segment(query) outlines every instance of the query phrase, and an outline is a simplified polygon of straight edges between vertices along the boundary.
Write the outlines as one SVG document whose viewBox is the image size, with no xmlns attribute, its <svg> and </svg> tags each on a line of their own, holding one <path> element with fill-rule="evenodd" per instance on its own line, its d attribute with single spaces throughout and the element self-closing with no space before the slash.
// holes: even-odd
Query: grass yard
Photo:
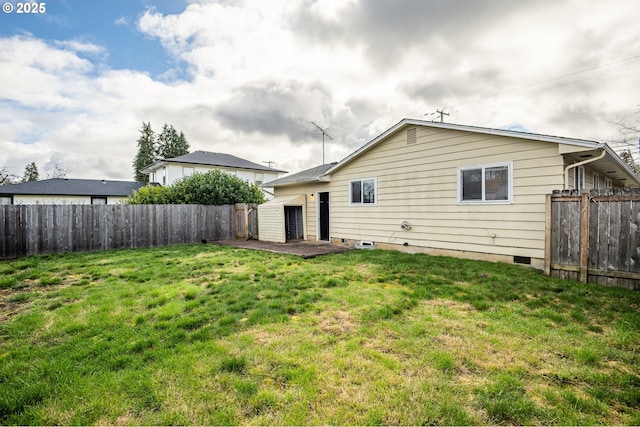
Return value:
<svg viewBox="0 0 640 427">
<path fill-rule="evenodd" d="M 4 425 L 108 424 L 129 425 L 250 425 L 377 425 L 468 424 L 640 425 L 640 293 L 546 278 L 536 270 L 517 266 L 383 251 L 357 251 L 305 260 L 291 256 L 212 245 L 185 245 L 176 247 L 37 257 L 0 263 L 0 422 Z"/>
</svg>

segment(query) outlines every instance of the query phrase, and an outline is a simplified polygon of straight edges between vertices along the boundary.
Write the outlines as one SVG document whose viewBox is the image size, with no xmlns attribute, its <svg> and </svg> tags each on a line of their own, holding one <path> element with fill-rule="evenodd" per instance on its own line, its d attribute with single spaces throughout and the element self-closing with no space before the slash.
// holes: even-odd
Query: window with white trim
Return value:
<svg viewBox="0 0 640 427">
<path fill-rule="evenodd" d="M 594 173 L 593 176 L 593 189 L 599 189 L 600 187 L 600 182 L 599 184 L 600 179 L 599 175 L 596 173 Z"/>
<path fill-rule="evenodd" d="M 376 204 L 376 199 L 377 184 L 375 178 L 367 178 L 369 179 L 353 180 L 350 181 L 350 205 L 364 205 L 368 204 L 371 205 Z"/>
<path fill-rule="evenodd" d="M 479 166 L 462 167 L 458 169 L 458 201 L 461 203 L 509 203 L 512 199 L 512 163 L 509 162 Z"/>
<path fill-rule="evenodd" d="M 604 182 L 605 180 L 605 189 L 609 189 L 613 187 L 612 180 L 611 178 L 605 177 Z"/>
<path fill-rule="evenodd" d="M 192 176 L 194 172 L 194 168 L 193 167 L 189 167 L 183 166 L 183 177 L 188 177 Z"/>
<path fill-rule="evenodd" d="M 107 197 L 97 196 L 92 196 L 91 199 L 91 204 L 94 205 L 106 205 L 107 203 Z"/>
<path fill-rule="evenodd" d="M 584 166 L 579 166 L 574 169 L 574 189 L 580 191 L 584 189 L 585 189 L 585 170 Z"/>
</svg>

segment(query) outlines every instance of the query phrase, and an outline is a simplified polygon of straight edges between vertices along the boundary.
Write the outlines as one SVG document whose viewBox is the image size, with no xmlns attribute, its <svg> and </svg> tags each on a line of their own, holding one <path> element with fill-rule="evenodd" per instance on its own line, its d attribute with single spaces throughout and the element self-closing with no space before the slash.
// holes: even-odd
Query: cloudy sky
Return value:
<svg viewBox="0 0 640 427">
<path fill-rule="evenodd" d="M 446 110 L 445 122 L 509 129 L 613 142 L 622 139 L 615 122 L 637 124 L 640 117 L 640 8 L 636 0 L 528 0 L 236 0 L 46 0 L 42 13 L 18 13 L 18 1 L 0 0 L 4 11 L 0 15 L 0 166 L 21 177 L 27 164 L 35 161 L 43 179 L 58 165 L 72 178 L 133 179 L 131 166 L 142 122 L 149 122 L 159 132 L 165 122 L 184 132 L 192 149 L 230 153 L 258 163 L 274 161 L 276 167 L 293 172 L 322 163 L 322 136 L 309 122 L 330 128 L 335 139 L 326 143 L 325 161 L 337 161 L 405 117 L 439 120 L 436 110 Z"/>
</svg>

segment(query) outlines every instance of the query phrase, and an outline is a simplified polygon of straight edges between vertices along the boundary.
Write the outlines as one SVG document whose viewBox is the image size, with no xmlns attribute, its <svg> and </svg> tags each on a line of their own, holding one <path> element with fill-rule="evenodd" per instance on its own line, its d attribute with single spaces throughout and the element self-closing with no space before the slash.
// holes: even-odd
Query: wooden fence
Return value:
<svg viewBox="0 0 640 427">
<path fill-rule="evenodd" d="M 557 191 L 547 197 L 547 212 L 545 273 L 556 277 L 640 290 L 640 189 L 609 189 L 580 193 L 569 191 Z"/>
<path fill-rule="evenodd" d="M 240 239 L 247 239 L 257 238 L 258 232 L 258 216 L 257 214 L 258 204 L 236 204 L 234 210 L 234 226 L 235 238 Z"/>
<path fill-rule="evenodd" d="M 0 259 L 14 258 L 42 254 L 82 251 L 95 251 L 122 248 L 165 246 L 182 243 L 195 243 L 233 238 L 235 234 L 234 225 L 234 215 L 236 206 L 247 211 L 247 205 L 204 206 L 200 205 L 0 205 Z M 243 223 L 244 229 L 249 230 L 253 227 Z"/>
</svg>

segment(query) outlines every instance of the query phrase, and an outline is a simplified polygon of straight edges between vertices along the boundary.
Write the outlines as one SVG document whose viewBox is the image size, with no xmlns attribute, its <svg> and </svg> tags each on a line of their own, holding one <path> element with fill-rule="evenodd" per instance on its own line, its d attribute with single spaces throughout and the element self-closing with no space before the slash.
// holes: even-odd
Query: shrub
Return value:
<svg viewBox="0 0 640 427">
<path fill-rule="evenodd" d="M 265 199 L 262 190 L 255 184 L 251 184 L 231 174 L 218 170 L 212 170 L 205 173 L 196 173 L 189 177 L 182 178 L 171 185 L 163 187 L 157 186 L 146 186 L 133 193 L 127 200 L 127 204 L 188 204 L 221 205 L 239 203 L 264 203 Z"/>
</svg>

